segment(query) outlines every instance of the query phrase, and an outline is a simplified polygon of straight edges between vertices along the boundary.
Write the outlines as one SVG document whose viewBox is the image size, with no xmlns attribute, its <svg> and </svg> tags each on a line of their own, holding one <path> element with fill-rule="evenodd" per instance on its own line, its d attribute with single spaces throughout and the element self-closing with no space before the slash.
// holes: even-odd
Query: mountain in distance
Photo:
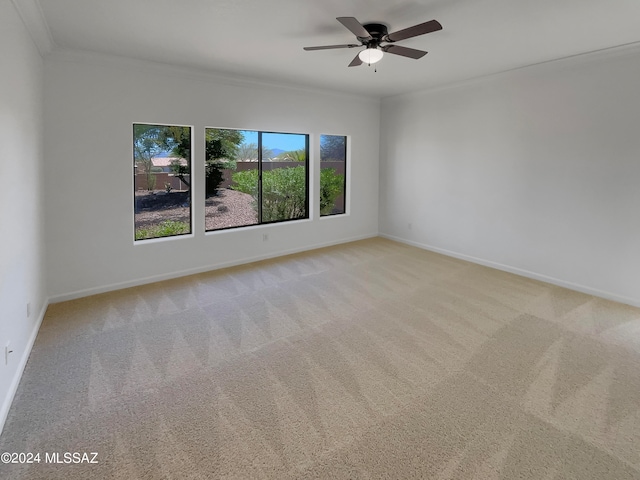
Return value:
<svg viewBox="0 0 640 480">
<path fill-rule="evenodd" d="M 273 159 L 274 158 L 287 151 L 288 150 L 285 150 L 277 148 L 273 148 L 269 150 L 272 152 Z"/>
</svg>

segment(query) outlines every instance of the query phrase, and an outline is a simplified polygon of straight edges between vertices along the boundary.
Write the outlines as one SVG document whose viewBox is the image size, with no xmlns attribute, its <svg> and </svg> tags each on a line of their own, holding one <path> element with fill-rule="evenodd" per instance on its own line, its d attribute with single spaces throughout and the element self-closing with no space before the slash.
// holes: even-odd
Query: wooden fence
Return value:
<svg viewBox="0 0 640 480">
<path fill-rule="evenodd" d="M 176 177 L 169 173 L 162 172 L 152 174 L 155 178 L 155 185 L 153 190 L 166 190 L 166 184 L 170 185 L 172 190 L 177 191 L 184 191 L 189 190 L 189 186 Z M 224 170 L 223 175 L 223 180 L 219 188 L 228 188 L 232 183 L 232 176 L 235 172 L 251 170 L 258 168 L 258 162 L 237 162 L 237 170 Z M 289 168 L 298 166 L 304 164 L 301 162 L 285 161 L 279 162 L 263 162 L 263 171 L 273 170 L 279 168 Z M 335 169 L 337 174 L 345 175 L 345 162 L 335 161 L 321 161 L 321 169 L 330 168 Z M 135 190 L 147 190 L 147 173 L 139 173 L 135 175 Z M 339 210 L 344 211 L 344 196 L 340 195 L 336 200 L 336 206 Z M 190 175 L 185 175 L 186 180 L 190 182 Z"/>
</svg>

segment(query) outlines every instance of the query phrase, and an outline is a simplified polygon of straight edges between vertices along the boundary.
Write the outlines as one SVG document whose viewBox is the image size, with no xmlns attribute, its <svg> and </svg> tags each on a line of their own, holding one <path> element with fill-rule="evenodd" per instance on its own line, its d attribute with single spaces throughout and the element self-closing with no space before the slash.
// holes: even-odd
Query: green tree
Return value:
<svg viewBox="0 0 640 480">
<path fill-rule="evenodd" d="M 183 164 L 179 161 L 173 160 L 170 165 L 171 171 L 173 172 L 174 176 L 178 178 L 190 188 L 190 180 L 187 180 L 185 177 L 190 174 L 190 169 L 188 165 Z M 179 158 L 184 158 L 183 156 Z"/>
<path fill-rule="evenodd" d="M 251 161 L 258 161 L 258 145 L 255 143 L 241 143 L 238 148 L 238 154 L 237 158 L 240 160 Z M 273 158 L 273 150 L 263 145 L 262 150 L 262 159 L 265 160 Z"/>
<path fill-rule="evenodd" d="M 134 124 L 134 165 L 138 168 L 137 172 L 146 174 L 147 188 L 150 191 L 154 189 L 156 176 L 152 172 L 153 167 L 152 158 L 161 153 L 164 149 L 161 129 L 164 127 L 154 125 Z"/>
<path fill-rule="evenodd" d="M 152 191 L 155 187 L 156 178 L 152 173 L 163 170 L 153 167 L 152 158 L 164 152 L 170 152 L 172 156 L 187 159 L 191 158 L 191 127 L 134 124 L 134 163 L 139 169 L 139 173 L 146 173 L 147 189 Z M 171 166 L 173 172 L 186 184 L 190 186 L 190 182 L 184 178 L 189 172 L 189 167 L 174 161 Z"/>
<path fill-rule="evenodd" d="M 306 159 L 306 150 L 304 149 L 300 149 L 298 150 L 285 152 L 282 155 L 283 160 L 287 161 L 291 161 L 304 162 Z"/>
<path fill-rule="evenodd" d="M 173 126 L 162 126 L 161 129 L 160 136 L 164 149 L 171 152 L 171 155 L 179 158 L 190 159 L 191 157 L 191 127 Z"/>
<path fill-rule="evenodd" d="M 262 160 L 265 161 L 266 161 L 273 158 L 274 157 L 274 153 L 273 150 L 263 145 L 262 148 Z"/>
<path fill-rule="evenodd" d="M 240 130 L 218 129 L 208 128 L 205 134 L 205 155 L 206 161 L 211 161 L 224 159 L 229 160 L 234 160 L 238 157 L 239 147 L 243 140 L 244 136 Z"/>
<path fill-rule="evenodd" d="M 257 161 L 258 157 L 258 145 L 255 143 L 244 143 L 244 142 L 239 145 L 237 158 L 240 160 L 249 161 Z"/>
<path fill-rule="evenodd" d="M 166 126 L 162 128 L 161 138 L 165 151 L 170 151 L 172 156 L 190 161 L 191 157 L 191 131 L 190 127 L 172 126 Z M 186 166 L 179 161 L 173 161 L 170 165 L 173 174 L 191 189 L 190 180 L 186 180 L 186 176 L 190 174 L 190 168 L 189 163 Z"/>
<path fill-rule="evenodd" d="M 322 135 L 320 143 L 321 161 L 328 161 L 332 160 L 341 161 L 346 161 L 346 137 L 333 135 Z"/>
<path fill-rule="evenodd" d="M 243 135 L 241 131 L 224 129 L 206 129 L 205 136 L 205 162 L 206 192 L 207 196 L 215 195 L 218 187 L 223 179 L 223 170 L 227 168 L 235 169 L 238 152 L 238 145 L 243 141 Z M 155 156 L 164 151 L 169 151 L 172 156 L 190 160 L 191 156 L 191 127 L 138 125 L 135 127 L 147 127 L 139 130 L 147 133 L 145 139 L 146 143 L 156 143 L 151 157 Z M 175 176 L 190 187 L 190 181 L 185 178 L 190 174 L 190 164 L 185 165 L 178 161 L 173 161 L 171 165 L 171 169 Z M 152 163 L 149 157 L 148 164 Z"/>
<path fill-rule="evenodd" d="M 205 152 L 206 196 L 208 197 L 217 194 L 217 190 L 223 179 L 223 172 L 226 168 L 235 170 L 236 166 L 236 160 L 240 151 L 239 147 L 243 140 L 244 136 L 241 131 L 225 129 L 206 129 L 205 136 Z"/>
</svg>

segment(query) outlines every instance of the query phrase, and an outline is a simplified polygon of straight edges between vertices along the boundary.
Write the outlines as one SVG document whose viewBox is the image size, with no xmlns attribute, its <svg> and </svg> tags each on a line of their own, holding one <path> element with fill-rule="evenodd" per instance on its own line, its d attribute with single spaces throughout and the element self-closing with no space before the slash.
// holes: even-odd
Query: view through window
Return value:
<svg viewBox="0 0 640 480">
<path fill-rule="evenodd" d="M 346 188 L 346 157 L 347 137 L 334 135 L 321 135 L 320 140 L 320 215 L 324 216 L 342 214 L 346 212 L 345 204 Z"/>
<path fill-rule="evenodd" d="M 135 241 L 188 234 L 192 231 L 190 170 L 191 164 L 191 127 L 144 124 L 133 124 L 134 210 Z"/>
<path fill-rule="evenodd" d="M 308 179 L 309 135 L 303 134 L 267 132 L 246 130 L 206 128 L 205 135 L 205 230 L 209 231 L 309 218 Z M 192 127 L 148 124 L 133 124 L 134 204 L 135 240 L 141 240 L 188 234 L 192 232 L 191 189 L 191 153 Z M 347 136 L 320 135 L 320 187 L 319 192 L 320 214 L 324 216 L 346 213 L 346 170 Z"/>
<path fill-rule="evenodd" d="M 205 133 L 206 177 L 205 222 L 207 231 L 266 223 L 308 218 L 308 135 L 300 134 L 207 128 Z"/>
</svg>

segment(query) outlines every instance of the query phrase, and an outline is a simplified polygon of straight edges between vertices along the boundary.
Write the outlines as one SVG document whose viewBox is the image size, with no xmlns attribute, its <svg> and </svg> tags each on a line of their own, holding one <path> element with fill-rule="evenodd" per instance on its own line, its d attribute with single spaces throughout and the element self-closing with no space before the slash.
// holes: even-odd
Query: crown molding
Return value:
<svg viewBox="0 0 640 480">
<path fill-rule="evenodd" d="M 301 84 L 287 83 L 254 77 L 238 76 L 224 72 L 199 68 L 163 63 L 136 58 L 114 55 L 95 51 L 55 47 L 47 58 L 47 62 L 66 62 L 110 68 L 117 68 L 129 71 L 133 70 L 197 81 L 228 85 L 238 87 L 257 87 L 283 91 L 309 93 L 337 98 L 347 98 L 351 100 L 380 105 L 380 97 L 352 93 L 329 89 L 318 88 Z"/>
<path fill-rule="evenodd" d="M 52 51 L 54 44 L 51 33 L 47 24 L 39 2 L 38 0 L 11 0 L 11 2 L 18 13 L 29 33 L 40 54 L 44 56 Z"/>
<path fill-rule="evenodd" d="M 383 97 L 382 101 L 392 100 L 430 94 L 435 92 L 464 87 L 500 78 L 505 78 L 531 72 L 536 72 L 548 71 L 588 64 L 595 62 L 604 62 L 623 57 L 640 57 L 640 41 L 633 42 L 575 54 L 543 61 L 483 75 L 421 89 L 409 92 Z"/>
</svg>

